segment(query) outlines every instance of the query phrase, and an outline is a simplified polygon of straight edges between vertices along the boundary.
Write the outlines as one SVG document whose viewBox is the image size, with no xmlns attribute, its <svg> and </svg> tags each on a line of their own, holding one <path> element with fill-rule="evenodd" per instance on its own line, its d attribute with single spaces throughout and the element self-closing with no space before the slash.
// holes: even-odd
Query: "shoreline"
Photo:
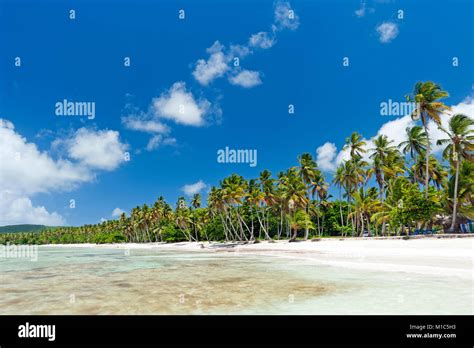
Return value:
<svg viewBox="0 0 474 348">
<path fill-rule="evenodd" d="M 423 237 L 406 239 L 398 238 L 375 239 L 374 237 L 366 238 L 324 238 L 318 241 L 301 241 L 290 243 L 286 240 L 275 241 L 271 242 L 265 241 L 252 244 L 245 244 L 241 242 L 192 242 L 170 243 L 142 243 L 98 244 L 59 244 L 41 245 L 40 249 L 45 247 L 60 248 L 91 248 L 102 249 L 137 250 L 184 252 L 205 252 L 227 257 L 249 255 L 288 258 L 300 260 L 306 264 L 310 264 L 379 272 L 400 272 L 444 277 L 453 276 L 474 282 L 474 238 L 464 238 L 473 235 L 467 235 L 460 238 L 451 236 L 451 238 Z"/>
<path fill-rule="evenodd" d="M 329 242 L 346 242 L 381 241 L 404 241 L 408 242 L 418 240 L 440 240 L 467 239 L 472 238 L 471 242 L 474 242 L 474 233 L 470 234 L 453 234 L 408 236 L 410 237 L 401 236 L 367 237 L 327 237 L 304 240 L 299 240 L 295 242 L 289 243 L 287 239 L 253 242 L 231 241 L 227 242 L 213 241 L 206 241 L 192 242 L 186 241 L 169 243 L 165 242 L 137 243 L 105 243 L 101 244 L 91 243 L 51 244 L 38 244 L 39 247 L 70 247 L 75 248 L 88 247 L 109 248 L 132 249 L 142 249 L 157 248 L 195 251 L 200 250 L 213 251 L 218 249 L 239 248 L 243 247 L 250 249 L 254 246 L 265 244 L 270 246 L 275 245 L 287 244 L 288 246 L 299 245 L 305 245 L 308 243 L 319 244 Z"/>
</svg>

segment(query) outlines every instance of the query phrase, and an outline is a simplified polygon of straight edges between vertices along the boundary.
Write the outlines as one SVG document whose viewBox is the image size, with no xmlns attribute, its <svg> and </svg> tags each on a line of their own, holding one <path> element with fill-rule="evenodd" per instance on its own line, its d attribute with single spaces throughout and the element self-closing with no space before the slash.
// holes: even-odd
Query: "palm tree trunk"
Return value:
<svg viewBox="0 0 474 348">
<path fill-rule="evenodd" d="M 309 233 L 309 229 L 307 225 L 305 228 L 305 233 L 304 240 L 307 240 L 308 238 Z M 309 199 L 308 202 L 306 205 L 306 213 L 309 214 Z"/>
<path fill-rule="evenodd" d="M 457 208 L 457 194 L 458 190 L 459 174 L 459 165 L 460 163 L 459 158 L 456 162 L 455 184 L 454 190 L 453 207 L 453 211 L 452 222 L 450 227 L 449 232 L 454 232 L 455 224 L 456 226 Z"/>
<path fill-rule="evenodd" d="M 290 240 L 289 241 L 289 242 L 293 242 L 296 241 L 297 233 L 297 229 L 294 229 L 293 231 L 293 235 L 292 235 Z"/>
<path fill-rule="evenodd" d="M 341 227 L 345 226 L 344 225 L 343 215 L 342 210 L 342 206 L 341 202 L 342 204 L 341 195 L 341 190 L 339 193 L 339 203 L 341 223 Z"/>
<path fill-rule="evenodd" d="M 426 124 L 425 123 L 424 128 L 426 133 L 427 139 L 426 153 L 425 156 L 426 156 L 425 161 L 425 198 L 428 198 L 429 184 L 429 165 L 430 145 L 430 140 L 428 136 L 428 129 Z"/>
<path fill-rule="evenodd" d="M 318 236 L 320 236 L 320 226 L 319 211 L 317 214 L 317 222 Z"/>
<path fill-rule="evenodd" d="M 227 241 L 229 240 L 228 235 L 227 228 L 226 224 L 222 215 L 222 213 L 219 213 L 219 217 L 220 216 L 224 231 L 225 236 L 225 240 Z"/>
<path fill-rule="evenodd" d="M 280 224 L 278 234 L 278 239 L 280 239 L 281 238 L 281 234 L 283 230 L 283 210 L 281 207 L 280 212 Z"/>
</svg>

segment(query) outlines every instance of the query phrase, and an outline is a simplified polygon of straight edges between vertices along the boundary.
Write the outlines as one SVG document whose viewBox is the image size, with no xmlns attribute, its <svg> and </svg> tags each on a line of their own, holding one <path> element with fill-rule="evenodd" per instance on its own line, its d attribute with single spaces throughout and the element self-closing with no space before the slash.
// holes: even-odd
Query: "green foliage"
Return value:
<svg viewBox="0 0 474 348">
<path fill-rule="evenodd" d="M 163 241 L 168 242 L 176 242 L 185 240 L 184 236 L 174 224 L 169 224 L 165 226 L 164 226 L 162 234 L 163 236 Z"/>
<path fill-rule="evenodd" d="M 417 223 L 425 223 L 431 220 L 440 209 L 440 196 L 433 188 L 429 189 L 428 198 L 426 198 L 423 192 L 419 189 L 418 185 L 406 182 L 399 185 L 395 191 L 395 195 L 393 198 L 397 201 L 397 205 L 390 211 L 391 224 L 398 226 L 417 227 Z"/>
</svg>

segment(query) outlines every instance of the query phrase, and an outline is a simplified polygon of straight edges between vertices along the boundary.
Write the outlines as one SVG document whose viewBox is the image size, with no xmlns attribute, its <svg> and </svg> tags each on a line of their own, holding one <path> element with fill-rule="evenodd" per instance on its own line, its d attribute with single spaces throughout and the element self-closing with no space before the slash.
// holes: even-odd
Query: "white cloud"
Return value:
<svg viewBox="0 0 474 348">
<path fill-rule="evenodd" d="M 44 193 L 70 191 L 76 188 L 81 184 L 92 181 L 95 177 L 95 170 L 100 169 L 110 170 L 118 164 L 114 157 L 114 145 L 120 147 L 124 144 L 117 145 L 118 133 L 111 131 L 97 132 L 84 130 L 76 132 L 72 139 L 60 140 L 61 144 L 66 145 L 68 154 L 70 144 L 76 157 L 74 161 L 67 159 L 54 159 L 46 152 L 39 150 L 36 144 L 30 142 L 15 131 L 14 125 L 10 121 L 0 119 L 0 224 L 36 223 L 50 225 L 60 225 L 65 223 L 63 218 L 57 212 L 49 213 L 44 206 L 33 206 L 30 196 L 40 193 Z M 89 158 L 99 154 L 105 156 L 110 149 L 111 158 L 95 162 Z M 95 134 L 104 138 L 105 146 L 97 141 L 96 137 L 86 137 L 91 134 Z M 92 149 L 88 156 L 85 149 L 96 144 L 100 150 Z M 93 144 L 84 145 L 88 138 Z"/>
<path fill-rule="evenodd" d="M 210 55 L 207 60 L 201 59 L 197 61 L 195 69 L 192 74 L 199 83 L 203 85 L 207 85 L 215 79 L 224 75 L 229 69 L 228 64 L 229 59 L 225 55 L 223 51 L 224 47 L 218 42 L 220 41 L 215 41 L 211 47 L 206 50 Z"/>
<path fill-rule="evenodd" d="M 335 165 L 334 160 L 336 156 L 337 152 L 337 148 L 334 143 L 327 142 L 316 149 L 317 157 L 316 161 L 319 168 L 320 168 L 324 171 L 335 171 Z"/>
<path fill-rule="evenodd" d="M 410 115 L 405 116 L 401 117 L 394 120 L 391 120 L 383 124 L 378 131 L 376 135 L 386 135 L 388 139 L 393 140 L 395 145 L 397 145 L 406 140 L 406 127 L 413 127 L 417 122 L 413 121 Z"/>
<path fill-rule="evenodd" d="M 205 99 L 196 100 L 191 92 L 186 91 L 186 86 L 184 82 L 176 82 L 169 90 L 165 92 L 159 97 L 153 99 L 152 106 L 156 116 L 163 118 L 172 120 L 179 124 L 194 126 L 203 126 L 205 122 L 204 116 L 211 111 L 211 103 Z"/>
<path fill-rule="evenodd" d="M 166 145 L 176 145 L 177 141 L 175 138 L 170 137 L 163 139 L 163 144 Z"/>
<path fill-rule="evenodd" d="M 360 5 L 360 8 L 358 9 L 354 12 L 356 16 L 360 18 L 365 17 L 366 14 L 368 13 L 372 13 L 376 10 L 373 8 L 367 7 L 367 3 L 366 1 L 362 1 Z"/>
<path fill-rule="evenodd" d="M 158 134 L 159 135 L 155 135 L 151 138 L 149 140 L 147 144 L 146 149 L 149 151 L 151 151 L 159 147 L 159 146 L 162 141 L 162 136 Z"/>
<path fill-rule="evenodd" d="M 148 133 L 153 135 L 149 140 L 146 147 L 146 151 L 152 151 L 158 148 L 161 144 L 168 145 L 173 145 L 177 142 L 175 138 L 167 137 L 166 136 L 170 131 L 169 127 L 158 120 L 152 118 L 160 117 L 149 113 L 142 113 L 138 115 L 131 115 L 126 117 L 122 117 L 122 124 L 127 128 L 133 130 Z"/>
<path fill-rule="evenodd" d="M 229 77 L 229 80 L 231 84 L 241 86 L 245 88 L 250 88 L 261 84 L 262 83 L 259 72 L 247 70 L 241 70 L 237 75 Z"/>
<path fill-rule="evenodd" d="M 246 45 L 232 45 L 227 50 L 219 41 L 215 41 L 213 45 L 206 50 L 209 55 L 208 59 L 200 59 L 196 62 L 194 70 L 192 73 L 195 79 L 202 85 L 206 86 L 216 79 L 223 77 L 231 73 L 230 62 L 236 57 L 243 58 L 253 53 L 252 48 L 265 49 L 270 49 L 276 42 L 276 33 L 285 29 L 294 30 L 299 27 L 299 17 L 290 6 L 289 1 L 275 1 L 274 12 L 274 20 L 271 26 L 271 33 L 265 31 L 261 31 L 250 36 Z M 231 76 L 228 80 L 232 82 L 235 79 Z"/>
<path fill-rule="evenodd" d="M 231 45 L 230 48 L 230 56 L 233 57 L 238 56 L 239 58 L 243 58 L 247 56 L 252 53 L 252 52 L 248 46 L 242 45 Z"/>
<path fill-rule="evenodd" d="M 135 115 L 130 115 L 132 116 L 123 117 L 122 122 L 126 128 L 133 130 L 140 131 L 148 133 L 158 133 L 165 134 L 170 131 L 169 127 L 160 122 L 155 120 L 151 120 L 143 119 Z"/>
<path fill-rule="evenodd" d="M 12 123 L 4 120 L 0 122 L 0 191 L 6 190 L 15 192 L 21 195 L 27 195 L 42 192 L 71 190 L 81 183 L 89 181 L 94 177 L 88 169 L 66 160 L 54 160 L 45 152 L 41 152 L 34 143 L 30 143 L 24 138 L 20 134 L 16 133 Z"/>
<path fill-rule="evenodd" d="M 356 16 L 360 18 L 365 16 L 366 12 L 366 3 L 365 1 L 361 3 L 361 7 L 355 11 Z"/>
<path fill-rule="evenodd" d="M 285 1 L 277 1 L 275 5 L 274 16 L 274 20 L 273 29 L 274 31 L 286 29 L 295 30 L 299 25 L 299 17 L 290 6 L 289 2 Z"/>
<path fill-rule="evenodd" d="M 111 216 L 114 218 L 120 217 L 123 214 L 121 213 L 125 213 L 126 212 L 118 207 L 117 207 L 112 211 Z"/>
<path fill-rule="evenodd" d="M 125 161 L 125 153 L 128 147 L 127 145 L 120 142 L 118 132 L 110 130 L 100 130 L 98 131 L 82 128 L 76 131 L 75 136 L 71 139 L 67 140 L 68 152 L 69 156 L 74 159 L 79 161 L 83 164 L 93 168 L 104 170 L 112 170 L 116 168 Z"/>
<path fill-rule="evenodd" d="M 250 46 L 259 48 L 263 49 L 267 49 L 272 47 L 275 43 L 276 42 L 274 38 L 269 35 L 269 33 L 265 32 L 259 32 L 259 33 L 251 35 L 251 36 L 249 40 L 249 44 Z"/>
<path fill-rule="evenodd" d="M 62 216 L 55 212 L 49 213 L 44 206 L 34 206 L 29 198 L 25 196 L 18 196 L 5 191 L 0 193 L 0 225 L 11 225 L 20 223 L 25 224 L 37 224 L 51 226 L 57 226 L 64 225 L 65 222 Z"/>
<path fill-rule="evenodd" d="M 390 22 L 383 22 L 383 23 L 379 25 L 376 29 L 377 33 L 379 34 L 379 38 L 380 42 L 384 43 L 388 43 L 390 42 L 398 36 L 399 32 L 398 26 L 396 23 Z"/>
<path fill-rule="evenodd" d="M 199 180 L 199 181 L 193 184 L 187 184 L 182 187 L 182 191 L 188 196 L 191 196 L 195 194 L 200 192 L 208 186 L 201 180 Z"/>
</svg>

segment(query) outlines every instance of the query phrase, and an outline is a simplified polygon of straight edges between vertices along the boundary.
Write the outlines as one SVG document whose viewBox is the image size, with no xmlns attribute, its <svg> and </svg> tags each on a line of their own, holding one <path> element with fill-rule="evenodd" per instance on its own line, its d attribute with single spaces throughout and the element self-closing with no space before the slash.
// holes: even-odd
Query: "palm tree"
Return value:
<svg viewBox="0 0 474 348">
<path fill-rule="evenodd" d="M 191 206 L 195 209 L 202 207 L 201 206 L 201 195 L 199 193 L 195 193 L 197 194 L 194 194 L 192 199 L 191 202 Z"/>
<path fill-rule="evenodd" d="M 344 165 L 342 164 L 337 167 L 335 172 L 333 175 L 333 184 L 335 184 L 339 189 L 339 200 L 342 201 L 342 190 L 345 186 L 344 171 Z M 341 227 L 344 227 L 344 222 L 342 209 L 342 205 L 340 203 L 339 205 L 340 211 Z"/>
<path fill-rule="evenodd" d="M 364 141 L 362 136 L 358 133 L 357 132 L 353 132 L 350 137 L 346 138 L 346 141 L 343 150 L 349 150 L 350 158 L 353 159 L 357 157 L 361 158 L 362 156 L 366 151 L 365 146 L 366 146 L 366 142 Z"/>
<path fill-rule="evenodd" d="M 384 190 L 386 183 L 384 176 L 384 168 L 388 166 L 398 155 L 398 151 L 395 146 L 390 145 L 394 142 L 388 139 L 387 135 L 380 135 L 373 140 L 375 146 L 376 147 L 368 150 L 372 153 L 369 157 L 373 160 L 372 168 L 370 168 L 368 172 L 369 176 L 374 173 L 377 182 L 379 186 L 380 197 L 383 198 L 384 194 Z"/>
<path fill-rule="evenodd" d="M 425 157 L 426 155 L 419 157 L 417 161 L 412 167 L 412 172 L 414 177 L 416 181 L 423 184 L 431 181 L 438 189 L 443 186 L 446 182 L 447 175 L 448 175 L 446 171 L 440 163 L 434 156 L 430 156 L 428 163 L 428 179 L 426 179 L 425 164 L 426 162 Z"/>
<path fill-rule="evenodd" d="M 370 224 L 370 220 L 371 214 L 375 211 L 374 207 L 374 203 L 376 200 L 377 194 L 377 190 L 373 187 L 365 192 L 364 187 L 360 187 L 354 194 L 354 212 L 350 214 L 356 218 L 357 223 L 360 227 L 360 235 L 362 235 L 365 229 L 365 224 L 367 221 L 368 232 L 371 233 Z"/>
<path fill-rule="evenodd" d="M 307 191 L 311 190 L 311 185 L 313 188 L 313 196 L 318 189 L 319 183 L 315 183 L 317 178 L 321 177 L 321 174 L 317 168 L 317 164 L 309 153 L 305 153 L 298 157 L 299 166 L 297 169 L 302 180 L 307 187 Z M 308 226 L 305 230 L 305 234 L 304 239 L 307 240 L 309 233 L 309 229 Z M 310 212 L 309 211 L 309 191 L 307 195 L 308 197 L 308 202 L 306 205 L 306 213 Z"/>
<path fill-rule="evenodd" d="M 415 157 L 424 154 L 428 145 L 428 138 L 426 133 L 421 126 L 415 126 L 411 128 L 409 127 L 406 128 L 406 134 L 407 140 L 400 143 L 398 146 L 402 151 L 405 154 L 409 152 L 412 159 L 415 159 Z"/>
<path fill-rule="evenodd" d="M 248 183 L 241 175 L 233 174 L 222 181 L 221 186 L 223 190 L 223 198 L 229 208 L 229 213 L 228 220 L 232 229 L 236 232 L 237 228 L 233 224 L 233 214 L 236 217 L 240 234 L 240 240 L 248 240 L 245 234 L 244 229 L 244 225 L 249 231 L 249 229 L 244 220 L 239 212 L 239 207 L 242 205 L 243 201 L 247 195 L 247 189 Z"/>
<path fill-rule="evenodd" d="M 453 211 L 452 222 L 449 231 L 453 233 L 456 223 L 458 200 L 459 171 L 460 163 L 464 158 L 474 162 L 473 150 L 474 152 L 474 132 L 473 128 L 474 124 L 474 120 L 463 114 L 455 114 L 449 121 L 449 129 L 447 130 L 441 127 L 439 128 L 449 137 L 446 139 L 441 139 L 437 141 L 437 145 L 446 145 L 446 146 L 443 152 L 443 157 L 451 162 L 455 168 L 455 178 L 453 202 Z"/>
<path fill-rule="evenodd" d="M 441 115 L 450 108 L 440 101 L 439 100 L 450 96 L 447 92 L 442 90 L 440 86 L 430 81 L 427 82 L 420 82 L 416 83 L 412 96 L 406 96 L 407 100 L 408 101 L 416 103 L 415 108 L 411 115 L 412 119 L 416 119 L 420 118 L 428 139 L 426 146 L 425 167 L 425 183 L 424 181 L 425 189 L 425 197 L 428 198 L 429 172 L 430 145 L 428 127 L 428 123 L 431 119 L 437 126 L 441 125 Z"/>
<path fill-rule="evenodd" d="M 264 202 L 263 210 L 264 230 L 267 238 L 270 238 L 268 232 L 269 234 L 269 217 L 270 209 L 276 204 L 276 200 L 274 192 L 274 184 L 275 180 L 271 176 L 271 171 L 265 170 L 260 173 L 259 177 L 259 181 L 261 186 L 261 189 L 264 195 L 263 204 Z"/>
<path fill-rule="evenodd" d="M 314 227 L 308 214 L 302 209 L 298 209 L 293 214 L 288 217 L 289 224 L 292 231 L 293 232 L 289 242 L 293 242 L 296 241 L 297 233 L 299 229 L 303 228 L 314 229 Z"/>
<path fill-rule="evenodd" d="M 375 148 L 369 149 L 371 153 L 370 157 L 373 161 L 372 167 L 368 171 L 369 178 L 373 173 L 379 186 L 379 192 L 381 201 L 384 202 L 385 188 L 389 179 L 397 176 L 398 173 L 403 172 L 403 166 L 404 168 L 403 160 L 400 155 L 397 147 L 390 145 L 394 142 L 388 139 L 387 135 L 380 135 L 373 140 Z M 382 228 L 382 234 L 385 234 L 386 225 L 383 221 Z"/>
</svg>

